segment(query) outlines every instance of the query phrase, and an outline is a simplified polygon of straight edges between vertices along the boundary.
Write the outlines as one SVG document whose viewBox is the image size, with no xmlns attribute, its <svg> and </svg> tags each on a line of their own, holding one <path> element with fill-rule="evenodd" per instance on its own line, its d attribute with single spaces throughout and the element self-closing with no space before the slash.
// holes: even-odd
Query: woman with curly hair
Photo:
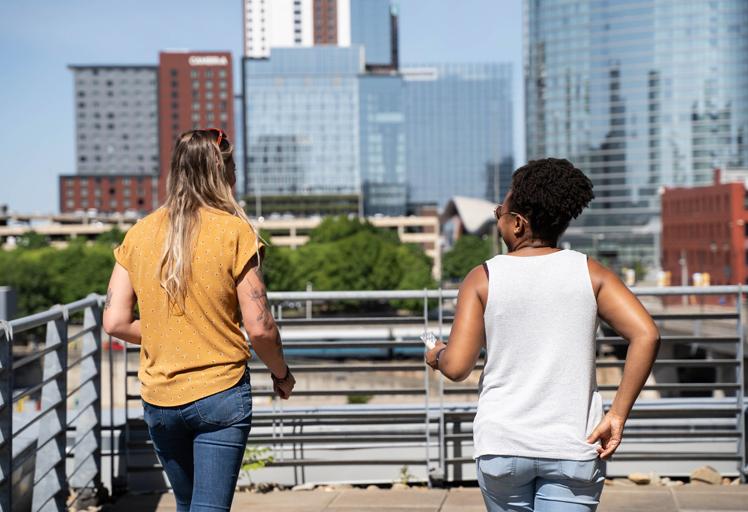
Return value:
<svg viewBox="0 0 748 512">
<path fill-rule="evenodd" d="M 549 158 L 530 162 L 514 173 L 509 193 L 495 211 L 497 227 L 508 248 L 508 254 L 496 256 L 471 271 L 460 286 L 456 314 L 448 345 L 440 342 L 426 353 L 426 363 L 452 380 L 462 381 L 472 372 L 483 346 L 486 351 L 477 412 L 474 422 L 474 450 L 478 479 L 488 511 L 594 511 L 599 501 L 605 478 L 605 462 L 619 446 L 627 417 L 652 368 L 660 340 L 656 324 L 635 296 L 612 272 L 582 253 L 557 248 L 558 238 L 594 197 L 591 181 L 567 160 Z M 603 319 L 629 343 L 622 380 L 609 412 L 605 415 L 595 376 L 597 319 Z"/>
</svg>

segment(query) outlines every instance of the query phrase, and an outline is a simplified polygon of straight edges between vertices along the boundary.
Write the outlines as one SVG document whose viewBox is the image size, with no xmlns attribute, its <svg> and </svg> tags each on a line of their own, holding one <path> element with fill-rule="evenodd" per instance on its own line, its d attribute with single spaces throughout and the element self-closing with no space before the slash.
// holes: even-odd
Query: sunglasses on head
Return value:
<svg viewBox="0 0 748 512">
<path fill-rule="evenodd" d="M 229 141 L 229 140 L 226 134 L 222 129 L 218 128 L 208 128 L 207 131 L 211 132 L 216 134 L 216 143 L 219 147 L 220 149 L 220 145 L 223 140 Z"/>
</svg>

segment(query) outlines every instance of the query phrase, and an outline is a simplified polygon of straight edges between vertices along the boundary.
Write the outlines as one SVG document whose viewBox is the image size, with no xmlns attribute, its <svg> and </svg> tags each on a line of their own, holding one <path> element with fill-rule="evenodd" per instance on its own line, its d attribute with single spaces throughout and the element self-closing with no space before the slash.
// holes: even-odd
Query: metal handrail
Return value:
<svg viewBox="0 0 748 512">
<path fill-rule="evenodd" d="M 0 483 L 0 512 L 9 511 L 21 505 L 33 511 L 52 509 L 65 510 L 70 488 L 100 487 L 101 449 L 101 417 L 99 360 L 101 352 L 101 314 L 102 296 L 93 295 L 66 305 L 57 305 L 46 311 L 9 321 L 0 322 L 0 395 L 5 406 L 0 411 L 0 465 L 4 477 Z M 12 361 L 12 348 L 14 340 L 18 335 L 43 326 L 46 330 L 44 347 L 16 361 Z M 14 374 L 34 363 L 41 364 L 42 377 L 39 383 L 14 393 Z M 39 402 L 44 404 L 32 418 L 24 422 L 16 420 L 14 404 L 21 403 L 25 398 L 38 395 Z M 20 489 L 14 489 L 10 475 L 25 470 L 25 466 L 32 458 L 34 473 L 30 495 L 23 494 Z M 84 313 L 84 324 L 80 332 L 68 335 L 71 314 Z M 14 445 L 33 429 L 37 429 L 25 442 L 33 451 L 14 454 Z M 68 360 L 68 347 L 72 344 L 81 345 L 81 356 L 71 363 Z M 79 374 L 79 382 L 74 386 L 68 387 L 70 369 L 75 369 Z M 78 403 L 68 416 L 68 400 L 72 397 L 78 397 Z M 76 460 L 72 471 L 67 467 L 66 460 L 69 454 Z M 75 441 L 69 444 L 68 431 L 74 433 Z M 78 475 L 81 469 L 87 475 L 85 483 Z M 82 441 L 91 439 L 93 434 L 94 445 Z"/>
<path fill-rule="evenodd" d="M 476 410 L 459 413 L 447 410 L 443 402 L 445 396 L 477 394 L 476 387 L 445 385 L 441 378 L 437 383 L 437 406 L 429 384 L 430 373 L 422 363 L 385 361 L 376 363 L 350 362 L 327 364 L 301 362 L 293 365 L 297 377 L 334 371 L 349 372 L 424 371 L 424 386 L 392 389 L 370 387 L 355 389 L 300 389 L 295 396 L 409 395 L 423 398 L 422 409 L 406 420 L 387 418 L 389 411 L 375 417 L 372 411 L 354 415 L 329 414 L 319 410 L 295 413 L 275 407 L 272 414 L 254 413 L 253 428 L 268 430 L 263 433 L 253 430 L 250 440 L 270 444 L 278 456 L 271 466 L 289 466 L 303 470 L 304 466 L 348 464 L 344 457 L 323 461 L 307 459 L 300 455 L 306 445 L 313 446 L 326 443 L 329 439 L 311 428 L 336 427 L 336 431 L 352 449 L 372 441 L 371 435 L 362 432 L 359 427 L 367 425 L 382 426 L 396 422 L 401 436 L 394 435 L 387 441 L 394 444 L 412 443 L 420 429 L 426 453 L 422 462 L 432 473 L 445 475 L 451 467 L 453 478 L 459 478 L 462 461 L 460 445 L 471 437 L 452 430 L 454 422 L 469 424 Z M 307 328 L 366 324 L 375 330 L 381 326 L 389 327 L 389 335 L 422 326 L 432 329 L 447 329 L 454 317 L 443 314 L 445 301 L 456 298 L 457 290 L 425 290 L 419 291 L 295 292 L 270 292 L 269 299 L 278 312 L 280 328 Z M 731 405 L 722 403 L 717 406 L 689 406 L 679 410 L 672 409 L 642 410 L 636 406 L 631 417 L 650 422 L 668 415 L 683 418 L 726 419 L 728 430 L 709 433 L 690 432 L 686 427 L 675 427 L 668 434 L 682 433 L 683 439 L 743 439 L 746 435 L 736 419 L 744 409 L 735 399 Z M 716 367 L 736 370 L 736 380 L 729 382 L 650 383 L 644 390 L 667 392 L 696 391 L 722 391 L 729 394 L 740 391 L 743 360 L 736 354 L 735 358 L 724 355 L 706 361 L 668 357 L 656 361 L 655 368 L 673 367 L 691 368 Z M 287 352 L 303 357 L 310 350 L 349 349 L 352 358 L 360 348 L 386 355 L 388 349 L 422 349 L 421 343 L 407 337 L 395 340 L 353 334 L 347 329 L 338 339 L 297 341 L 293 338 L 283 343 Z M 340 301 L 384 301 L 398 299 L 421 300 L 424 306 L 423 317 L 340 315 L 308 317 L 309 303 Z M 740 285 L 698 288 L 685 287 L 655 288 L 636 288 L 632 290 L 639 296 L 665 297 L 680 294 L 691 296 L 736 295 L 743 293 Z M 674 322 L 710 320 L 735 322 L 739 332 L 743 328 L 738 308 L 735 312 L 706 311 L 694 313 L 655 312 L 653 318 L 659 322 Z M 712 347 L 737 346 L 742 339 L 737 331 L 735 336 L 668 335 L 662 338 L 663 347 L 678 344 Z M 617 346 L 628 342 L 618 336 L 602 336 L 597 339 L 599 345 Z M 294 303 L 306 307 L 307 315 L 291 316 L 283 308 L 294 307 Z M 597 362 L 600 367 L 621 369 L 625 362 L 601 359 Z M 625 457 L 632 460 L 650 460 L 653 453 L 629 453 Z M 267 388 L 254 388 L 254 396 L 270 397 L 274 394 Z M 267 369 L 252 362 L 252 373 L 267 374 Z M 741 460 L 737 450 L 733 455 L 720 455 L 714 459 Z M 437 446 L 439 453 L 436 460 L 428 453 L 428 446 Z M 690 453 L 692 460 L 709 460 L 704 454 Z M 598 386 L 601 391 L 614 391 L 617 385 Z M 139 400 L 139 394 L 128 392 L 128 399 Z M 644 439 L 645 434 L 632 433 L 631 438 Z M 131 370 L 125 374 L 133 378 L 137 373 Z M 305 427 L 301 434 L 296 429 L 297 424 Z M 650 431 L 655 438 L 665 438 L 660 434 Z M 403 461 L 394 459 L 389 462 L 395 465 Z M 142 465 L 136 465 L 139 472 L 146 470 Z M 158 469 L 158 464 L 145 466 Z"/>
<path fill-rule="evenodd" d="M 111 485 L 116 480 L 127 486 L 127 472 L 161 471 L 159 464 L 143 464 L 136 456 L 151 453 L 152 445 L 135 439 L 145 428 L 126 406 L 124 423 L 114 419 L 114 390 L 110 385 L 109 450 L 101 445 L 101 296 L 92 295 L 82 300 L 8 322 L 0 322 L 0 469 L 6 477 L 0 481 L 0 512 L 9 511 L 14 497 L 8 477 L 26 455 L 13 456 L 14 440 L 38 425 L 35 480 L 41 482 L 33 489 L 32 510 L 54 503 L 61 507 L 67 497 L 67 487 L 100 487 L 102 455 L 110 459 Z M 379 411 L 364 407 L 332 410 L 328 408 L 282 409 L 276 400 L 272 410 L 255 410 L 251 440 L 270 445 L 277 455 L 272 465 L 300 469 L 304 481 L 304 467 L 345 465 L 357 462 L 338 457 L 323 459 L 305 455 L 304 447 L 340 446 L 350 450 L 380 445 L 424 447 L 423 457 L 367 458 L 366 465 L 421 465 L 433 478 L 462 479 L 462 465 L 473 460 L 463 455 L 464 445 L 470 444 L 475 404 L 445 404 L 445 397 L 476 395 L 476 386 L 450 385 L 419 362 L 386 360 L 382 362 L 304 363 L 293 365 L 300 379 L 304 376 L 338 371 L 362 373 L 423 372 L 422 384 L 392 389 L 371 385 L 357 389 L 299 389 L 296 396 L 330 396 L 383 395 L 420 397 L 421 402 L 404 408 L 390 407 Z M 634 288 L 636 295 L 652 297 L 730 295 L 738 298 L 734 312 L 703 311 L 692 313 L 657 312 L 653 317 L 659 322 L 705 321 L 710 320 L 735 322 L 735 336 L 669 335 L 662 338 L 663 347 L 683 344 L 721 351 L 714 359 L 698 360 L 668 356 L 656 361 L 655 368 L 721 368 L 723 372 L 735 371 L 735 380 L 712 382 L 650 382 L 644 389 L 671 392 L 702 390 L 725 392 L 733 397 L 671 406 L 671 401 L 635 407 L 625 434 L 630 439 L 736 440 L 736 452 L 697 453 L 685 451 L 656 454 L 660 460 L 718 460 L 738 462 L 740 472 L 745 477 L 744 335 L 741 314 L 743 288 L 739 286 Z M 444 313 L 446 302 L 456 298 L 457 290 L 409 290 L 401 291 L 321 292 L 269 292 L 282 329 L 349 325 L 362 322 L 375 328 L 388 327 L 388 333 L 368 338 L 354 335 L 348 330 L 330 340 L 287 341 L 284 345 L 291 355 L 327 349 L 380 350 L 379 362 L 389 354 L 416 355 L 423 345 L 414 338 L 413 329 L 427 328 L 447 333 L 453 317 Z M 289 305 L 339 301 L 419 300 L 423 305 L 422 316 L 308 316 L 310 306 L 299 317 L 288 316 Z M 36 352 L 12 362 L 11 346 L 15 336 L 46 325 L 47 341 Z M 45 406 L 34 418 L 13 428 L 14 404 L 37 391 L 43 395 Z M 45 372 L 40 383 L 13 394 L 13 374 L 37 362 L 43 363 Z M 130 406 L 141 398 L 128 381 L 138 374 L 127 366 L 127 355 L 139 349 L 127 346 L 124 352 L 125 399 Z M 622 451 L 618 460 L 649 460 L 654 456 L 650 451 Z M 68 336 L 71 315 L 84 312 L 84 328 Z M 599 336 L 597 344 L 615 347 L 628 342 L 618 336 Z M 83 344 L 80 355 L 68 363 L 67 349 L 74 340 Z M 620 369 L 624 361 L 599 359 L 598 367 Z M 68 386 L 69 370 L 81 371 L 81 381 Z M 67 412 L 67 401 L 70 396 L 79 396 L 78 409 Z M 252 373 L 265 376 L 267 369 L 254 362 L 250 365 Z M 267 387 L 257 386 L 254 396 L 273 396 Z M 115 472 L 115 458 L 124 459 L 123 472 Z M 64 420 L 55 428 L 51 419 L 53 415 Z M 599 390 L 615 390 L 617 386 L 603 385 Z M 92 433 L 96 443 L 83 442 Z M 116 448 L 117 439 L 124 439 L 123 448 Z M 662 418 L 672 418 L 672 422 L 660 425 Z M 726 353 L 724 347 L 735 347 L 735 352 Z M 109 349 L 110 373 L 114 365 Z M 75 459 L 68 467 L 65 459 Z"/>
</svg>

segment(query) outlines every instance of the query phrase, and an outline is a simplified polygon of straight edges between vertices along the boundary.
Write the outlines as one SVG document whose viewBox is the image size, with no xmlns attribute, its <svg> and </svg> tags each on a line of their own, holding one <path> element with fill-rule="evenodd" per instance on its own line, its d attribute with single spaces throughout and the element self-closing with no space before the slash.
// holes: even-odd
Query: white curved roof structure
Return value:
<svg viewBox="0 0 748 512">
<path fill-rule="evenodd" d="M 442 224 L 457 216 L 461 222 L 464 232 L 476 235 L 481 235 L 487 233 L 494 223 L 494 210 L 497 205 L 484 199 L 461 196 L 455 196 L 446 205 L 440 219 Z"/>
</svg>

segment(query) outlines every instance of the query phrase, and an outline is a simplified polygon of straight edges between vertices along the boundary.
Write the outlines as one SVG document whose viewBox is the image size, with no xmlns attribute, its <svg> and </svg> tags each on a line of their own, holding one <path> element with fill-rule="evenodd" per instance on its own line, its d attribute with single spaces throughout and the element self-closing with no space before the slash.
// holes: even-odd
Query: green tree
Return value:
<svg viewBox="0 0 748 512">
<path fill-rule="evenodd" d="M 102 233 L 96 237 L 96 242 L 113 246 L 119 245 L 124 241 L 125 233 L 116 226 L 113 226 L 110 230 Z"/>
<path fill-rule="evenodd" d="M 444 279 L 462 280 L 475 266 L 479 265 L 491 257 L 492 253 L 491 240 L 472 235 L 463 235 L 456 241 L 451 250 L 445 253 L 442 262 L 442 273 Z"/>
<path fill-rule="evenodd" d="M 50 245 L 48 236 L 44 235 L 32 230 L 16 237 L 16 243 L 17 247 L 25 249 L 37 249 L 47 247 Z"/>
</svg>

